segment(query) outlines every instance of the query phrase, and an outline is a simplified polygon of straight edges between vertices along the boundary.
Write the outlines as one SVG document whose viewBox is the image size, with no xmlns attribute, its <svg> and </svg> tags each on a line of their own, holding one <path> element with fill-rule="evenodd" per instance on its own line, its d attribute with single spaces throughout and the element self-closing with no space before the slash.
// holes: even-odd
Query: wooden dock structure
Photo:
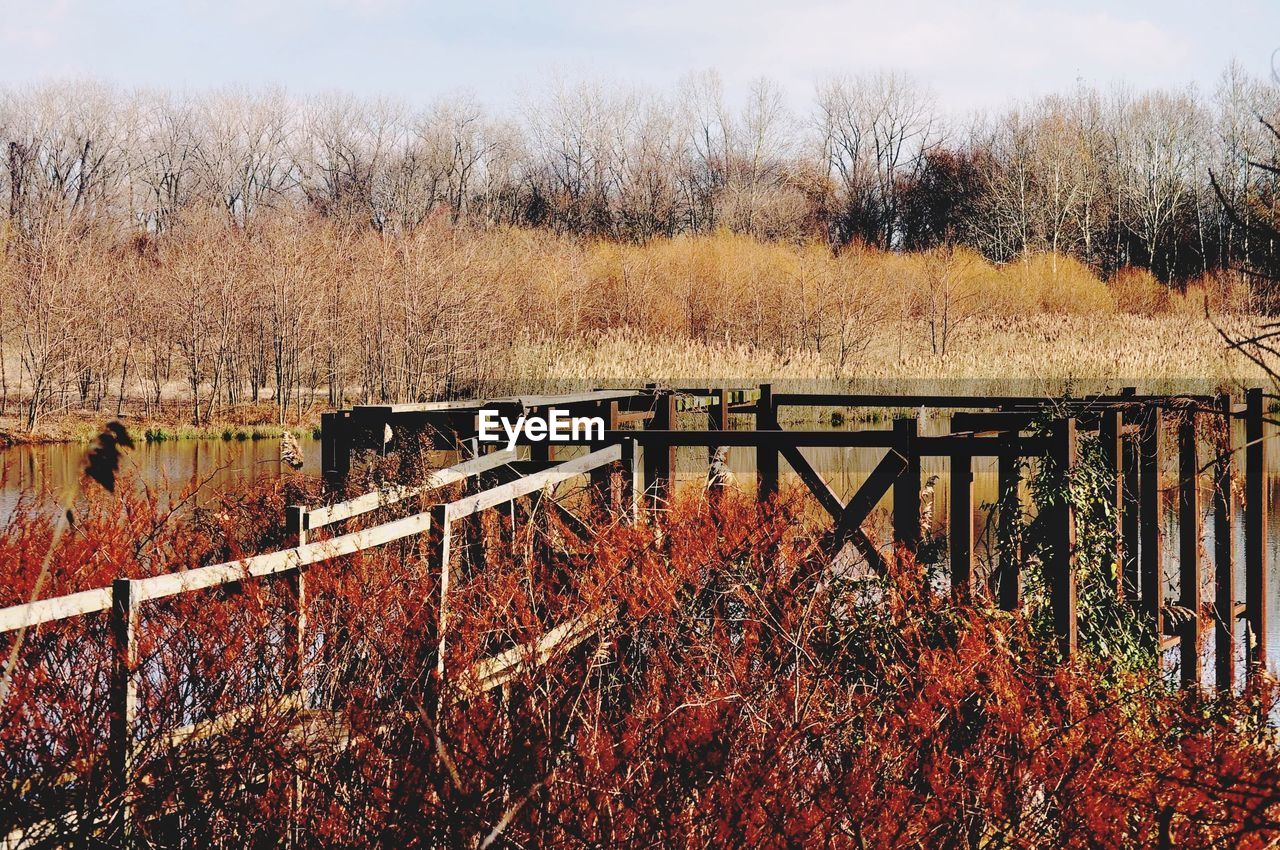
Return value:
<svg viewBox="0 0 1280 850">
<path fill-rule="evenodd" d="M 361 458 L 427 443 L 461 458 L 420 484 L 392 486 L 322 506 L 291 506 L 283 520 L 297 540 L 292 548 L 178 573 L 115 581 L 109 586 L 0 609 L 0 634 L 55 628 L 59 621 L 98 614 L 109 617 L 114 662 L 110 675 L 110 765 L 113 806 L 99 826 L 105 844 L 124 847 L 133 844 L 134 725 L 137 719 L 138 621 L 146 606 L 160 599 L 275 576 L 289 580 L 298 608 L 292 640 L 298 660 L 308 639 L 306 571 L 310 565 L 411 538 L 428 537 L 439 573 L 437 673 L 461 675 L 477 690 L 497 688 L 523 666 L 576 646 L 614 615 L 604 608 L 566 620 L 527 645 L 514 647 L 461 674 L 444 669 L 449 620 L 449 567 L 455 528 L 477 514 L 543 493 L 561 482 L 583 480 L 599 502 L 625 518 L 662 507 L 675 489 L 676 449 L 739 447 L 755 453 L 758 498 L 772 500 L 781 490 L 784 463 L 830 519 L 829 547 L 833 554 L 850 544 L 874 568 L 893 555 L 862 528 L 874 508 L 887 501 L 894 545 L 912 553 L 922 540 L 921 460 L 940 457 L 947 461 L 950 493 L 947 571 L 952 593 L 965 600 L 984 594 L 1001 607 L 1014 610 L 1021 603 L 1020 563 L 1013 553 L 1001 551 L 989 584 L 977 580 L 974 533 L 974 459 L 993 458 L 998 469 L 997 521 L 1009 524 L 1020 514 L 1019 485 L 1025 461 L 1045 464 L 1065 483 L 1079 464 L 1082 435 L 1101 441 L 1117 547 L 1109 558 L 1116 594 L 1150 617 L 1161 648 L 1177 652 L 1181 679 L 1189 687 L 1205 683 L 1202 649 L 1211 636 L 1214 649 L 1213 686 L 1226 690 L 1237 686 L 1236 656 L 1243 651 L 1246 671 L 1262 669 L 1267 657 L 1267 627 L 1276 589 L 1268 587 L 1265 393 L 1253 388 L 1243 397 L 1142 395 L 1133 390 L 1068 399 L 1025 396 L 893 395 L 777 392 L 771 384 L 748 387 L 668 387 L 651 385 L 577 393 L 415 404 L 363 405 L 322 415 L 322 471 L 334 484 L 344 481 Z M 1079 652 L 1075 508 L 1067 499 L 1045 523 L 1049 556 L 1043 565 L 1056 644 L 1067 661 Z M 526 443 L 529 455 L 478 442 L 477 416 L 485 408 L 508 415 L 566 410 L 574 416 L 599 416 L 606 422 L 602 437 L 574 444 Z M 842 498 L 802 452 L 815 446 L 880 450 L 884 454 L 855 493 Z M 1161 471 L 1166 459 L 1177 462 L 1177 600 L 1167 600 Z M 809 431 L 783 425 L 827 409 L 897 411 L 889 425 Z M 360 530 L 343 530 L 349 519 L 432 495 L 460 482 L 473 485 L 465 496 L 432 502 L 427 509 Z M 220 733 L 237 720 L 232 716 L 209 719 L 171 734 L 173 745 Z M 1214 544 L 1207 558 L 1201 545 L 1201 485 L 1210 490 Z M 950 415 L 946 434 L 922 434 L 916 411 Z M 0 848 L 20 847 L 35 826 L 27 823 L 0 840 Z M 1243 505 L 1243 553 L 1235 552 L 1234 513 L 1238 499 Z M 1206 456 L 1199 433 L 1212 424 L 1219 429 L 1214 453 Z M 1236 445 L 1230 424 L 1243 422 L 1244 444 Z M 296 703 L 310 704 L 300 675 Z M 1176 424 L 1176 440 L 1162 436 L 1170 423 Z M 1234 592 L 1242 569 L 1243 600 Z"/>
</svg>

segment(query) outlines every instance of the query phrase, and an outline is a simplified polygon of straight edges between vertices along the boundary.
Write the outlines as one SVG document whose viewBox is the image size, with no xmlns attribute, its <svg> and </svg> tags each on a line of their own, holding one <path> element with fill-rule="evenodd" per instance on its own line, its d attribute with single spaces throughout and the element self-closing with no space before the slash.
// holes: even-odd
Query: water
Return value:
<svg viewBox="0 0 1280 850">
<path fill-rule="evenodd" d="M 193 501 L 206 503 L 253 480 L 281 475 L 292 470 L 280 463 L 280 443 L 278 439 L 240 440 L 186 440 L 145 443 L 122 454 L 121 474 L 156 493 L 162 503 L 187 490 L 195 492 Z M 83 444 L 50 444 L 0 448 L 0 521 L 7 521 L 21 500 L 26 500 L 25 508 L 38 506 L 32 499 L 44 498 L 52 508 L 63 493 L 81 486 L 97 487 L 81 478 L 88 446 Z M 320 475 L 320 443 L 311 437 L 303 437 L 298 440 L 303 450 L 303 474 Z"/>
<path fill-rule="evenodd" d="M 253 441 L 187 440 L 144 444 L 125 454 L 121 469 L 139 486 L 151 489 L 163 502 L 186 490 L 196 490 L 194 501 L 206 503 L 251 481 L 293 472 L 279 462 L 279 440 L 268 439 Z M 55 507 L 58 492 L 79 485 L 87 446 L 75 443 L 0 448 L 0 524 L 7 523 L 17 507 Z M 853 494 L 884 455 L 883 449 L 809 448 L 802 451 L 842 500 Z M 1280 542 L 1280 449 L 1268 451 L 1268 532 L 1269 586 L 1276 605 L 1268 630 L 1271 669 L 1280 669 Z M 1165 440 L 1164 551 L 1166 594 L 1176 601 L 1177 565 L 1176 458 L 1171 440 Z M 995 458 L 974 459 L 975 548 L 980 562 L 985 560 L 983 531 L 987 528 L 987 508 L 998 496 Z M 922 464 L 922 478 L 936 477 L 932 509 L 935 523 L 946 523 L 949 506 L 948 461 L 944 458 L 926 458 Z M 697 485 L 706 475 L 706 449 L 680 448 L 677 457 L 677 479 L 683 484 Z M 730 449 L 729 465 L 745 488 L 755 485 L 755 458 L 752 449 Z M 1203 540 L 1202 552 L 1213 553 L 1212 496 L 1207 475 L 1200 478 Z M 1243 511 L 1237 502 L 1234 531 L 1237 562 L 1236 599 L 1243 599 Z M 319 475 L 320 441 L 308 437 L 299 439 L 304 455 L 303 474 Z M 1205 557 L 1203 597 L 1212 600 L 1212 563 Z M 926 422 L 923 433 L 945 433 L 945 419 Z M 799 483 L 783 460 L 780 464 L 784 481 Z M 1207 448 L 1201 450 L 1201 463 L 1209 456 Z M 1243 443 L 1243 432 L 1237 432 L 1236 445 Z M 1242 492 L 1242 477 L 1237 482 L 1237 494 Z M 1204 642 L 1212 652 L 1212 636 Z"/>
</svg>

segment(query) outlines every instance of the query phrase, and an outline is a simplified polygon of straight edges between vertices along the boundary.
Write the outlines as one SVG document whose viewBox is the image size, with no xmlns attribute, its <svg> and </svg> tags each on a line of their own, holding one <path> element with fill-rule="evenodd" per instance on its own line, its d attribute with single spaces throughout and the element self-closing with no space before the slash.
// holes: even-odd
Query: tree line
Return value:
<svg viewBox="0 0 1280 850">
<path fill-rule="evenodd" d="M 823 79 L 806 107 L 793 107 L 774 82 L 758 80 L 741 104 L 731 104 L 715 73 L 691 74 L 669 93 L 560 81 L 512 114 L 498 114 L 468 96 L 449 96 L 423 108 L 340 93 L 295 99 L 279 89 L 227 89 L 192 95 L 122 90 L 89 81 L 0 90 L 0 136 L 7 156 L 0 177 L 6 239 L 35 234 L 54 221 L 93 222 L 155 235 L 170 230 L 188 209 L 210 207 L 241 229 L 282 210 L 303 210 L 383 233 L 409 233 L 434 216 L 487 224 L 544 227 L 560 233 L 633 241 L 726 229 L 766 238 L 827 241 L 834 249 L 855 243 L 894 251 L 960 243 L 999 263 L 1030 251 L 1073 255 L 1105 275 L 1132 264 L 1174 283 L 1244 259 L 1273 262 L 1277 246 L 1250 241 L 1250 227 L 1224 213 L 1224 202 L 1248 215 L 1275 209 L 1278 174 L 1250 165 L 1274 159 L 1278 139 L 1267 129 L 1280 108 L 1278 88 L 1231 65 L 1211 93 L 1190 88 L 1139 92 L 1084 86 L 964 120 L 944 113 L 927 89 L 903 74 L 888 72 Z"/>
<path fill-rule="evenodd" d="M 845 376 L 881 334 L 894 333 L 897 356 L 916 347 L 945 358 L 956 336 L 992 318 L 1042 313 L 1255 313 L 1271 311 L 1270 282 L 1279 277 L 1277 89 L 1231 67 L 1214 93 L 1074 90 L 963 124 L 943 117 L 923 88 L 894 73 L 831 79 L 818 86 L 812 112 L 798 115 L 771 83 L 759 82 L 741 109 L 730 110 L 715 75 L 694 75 L 669 95 L 560 84 L 517 116 L 498 116 L 461 97 L 420 109 L 339 95 L 293 100 L 277 90 L 170 95 L 79 82 L 0 91 L 0 132 L 7 155 L 0 176 L 0 384 L 0 416 L 19 414 L 29 429 L 43 416 L 69 409 L 170 415 L 177 404 L 194 424 L 209 423 L 248 403 L 270 406 L 279 422 L 305 419 L 309 406 L 454 397 L 536 380 L 542 363 L 520 359 L 535 345 L 624 329 L 644 337 L 812 353 L 826 375 Z"/>
</svg>

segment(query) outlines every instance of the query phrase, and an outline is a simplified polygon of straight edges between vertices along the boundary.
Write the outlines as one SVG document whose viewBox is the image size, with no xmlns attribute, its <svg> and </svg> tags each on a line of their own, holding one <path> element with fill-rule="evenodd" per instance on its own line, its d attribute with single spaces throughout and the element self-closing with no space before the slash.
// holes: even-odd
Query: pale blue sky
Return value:
<svg viewBox="0 0 1280 850">
<path fill-rule="evenodd" d="M 1196 83 L 1208 90 L 1233 57 L 1254 74 L 1269 74 L 1272 54 L 1280 45 L 1280 4 L 1273 0 L 1131 2 L 979 0 L 881 0 L 877 2 L 760 2 L 752 0 L 636 0 L 632 2 L 473 0 L 416 3 L 403 0 L 220 0 L 115 3 L 104 0 L 0 0 L 0 83 L 9 85 L 51 78 L 92 77 L 124 85 L 196 90 L 231 83 L 277 83 L 296 93 L 341 89 L 363 94 L 388 94 L 422 104 L 441 94 L 467 91 L 500 108 L 538 91 L 554 75 L 628 81 L 666 89 L 687 71 L 716 68 L 732 93 L 743 91 L 753 77 L 771 76 L 801 108 L 807 104 L 815 81 L 830 73 L 893 68 L 910 72 L 933 88 L 943 108 L 955 112 L 1002 105 L 1010 99 L 1070 87 L 1077 78 L 1104 84 L 1123 79 L 1138 88 Z"/>
</svg>

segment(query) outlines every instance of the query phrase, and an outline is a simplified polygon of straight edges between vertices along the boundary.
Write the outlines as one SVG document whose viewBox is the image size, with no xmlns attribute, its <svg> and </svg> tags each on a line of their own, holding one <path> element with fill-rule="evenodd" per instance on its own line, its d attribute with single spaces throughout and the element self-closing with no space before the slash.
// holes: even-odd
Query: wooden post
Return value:
<svg viewBox="0 0 1280 850">
<path fill-rule="evenodd" d="M 324 412 L 320 414 L 321 430 L 321 473 L 328 477 L 336 467 L 336 434 L 334 421 L 339 414 L 335 412 Z"/>
<path fill-rule="evenodd" d="M 134 757 L 134 733 L 138 703 L 135 678 L 138 656 L 137 636 L 139 603 L 133 589 L 133 579 L 115 579 L 112 585 L 112 606 L 110 616 L 110 631 L 113 647 L 109 700 L 110 718 L 109 763 L 114 823 L 111 830 L 119 847 L 128 848 L 134 845 L 132 770 Z"/>
<path fill-rule="evenodd" d="M 1017 539 L 1017 526 L 1021 519 L 1021 506 L 1019 496 L 1021 473 L 1020 457 L 1013 442 L 998 457 L 998 526 L 999 552 L 997 598 L 1001 609 L 1011 611 L 1020 606 L 1022 599 L 1022 578 L 1020 568 L 1021 554 Z"/>
<path fill-rule="evenodd" d="M 778 494 L 779 482 L 779 455 L 776 448 L 760 446 L 757 450 L 758 499 L 763 502 L 770 500 Z M 760 392 L 756 412 L 756 430 L 761 431 L 778 430 L 777 414 L 773 399 L 772 384 L 765 383 L 760 385 Z"/>
<path fill-rule="evenodd" d="M 311 693 L 307 680 L 307 630 L 308 626 L 306 580 L 303 568 L 299 567 L 288 573 L 287 578 L 295 605 L 295 619 L 293 632 L 287 643 L 285 654 L 294 682 L 298 708 L 305 711 L 311 708 Z M 305 792 L 302 770 L 296 770 L 293 778 L 289 825 L 289 846 L 296 848 L 305 846 L 302 829 Z M 305 529 L 301 535 L 305 539 Z"/>
<path fill-rule="evenodd" d="M 727 473 L 728 461 L 728 449 L 711 445 L 708 448 L 708 498 L 712 507 L 718 507 L 729 477 Z M 727 431 L 729 427 L 728 413 L 729 409 L 728 390 L 722 387 L 717 390 L 714 403 L 708 408 L 708 417 L 707 426 L 709 431 Z M 717 467 L 717 458 L 720 454 L 719 464 L 725 468 L 724 474 Z"/>
<path fill-rule="evenodd" d="M 638 519 L 637 501 L 639 469 L 637 465 L 637 458 L 636 441 L 632 439 L 626 439 L 620 444 L 621 456 L 619 465 L 621 469 L 621 478 L 619 490 L 619 509 L 623 516 L 634 522 Z"/>
<path fill-rule="evenodd" d="M 547 438 L 540 441 L 530 441 L 530 459 L 534 461 L 546 462 L 552 459 L 551 444 Z M 549 415 L 549 408 L 541 410 L 544 415 Z"/>
<path fill-rule="evenodd" d="M 308 511 L 305 506 L 291 505 L 286 507 L 286 532 L 296 537 L 296 546 L 306 545 L 309 530 Z"/>
<path fill-rule="evenodd" d="M 321 433 L 322 473 L 331 486 L 339 484 L 346 479 L 350 469 L 353 424 L 350 411 L 337 411 L 323 414 L 321 418 Z"/>
<path fill-rule="evenodd" d="M 1233 398 L 1228 394 L 1222 394 L 1217 399 L 1221 423 L 1226 433 L 1225 441 L 1219 446 L 1219 453 L 1215 465 L 1214 486 L 1215 590 L 1215 684 L 1220 691 L 1228 691 L 1233 688 L 1235 679 L 1234 648 L 1235 640 L 1234 549 L 1233 545 L 1234 505 L 1232 486 L 1234 443 L 1232 432 Z"/>
<path fill-rule="evenodd" d="M 1122 417 L 1118 409 L 1111 408 L 1102 412 L 1099 427 L 1099 435 L 1107 472 L 1106 498 L 1113 512 L 1115 545 L 1108 555 L 1110 563 L 1106 565 L 1111 571 L 1112 580 L 1117 596 L 1123 600 L 1125 591 L 1123 529 L 1124 491 Z"/>
<path fill-rule="evenodd" d="M 614 470 L 607 466 L 591 471 L 590 476 L 592 497 L 593 503 L 598 510 L 606 511 L 613 501 L 611 492 Z M 610 401 L 597 404 L 598 414 L 604 421 L 606 430 L 613 431 L 618 429 L 620 411 L 618 401 Z"/>
<path fill-rule="evenodd" d="M 1139 457 L 1140 483 L 1140 563 L 1142 607 L 1151 620 L 1158 642 L 1163 636 L 1164 577 L 1163 572 L 1163 512 L 1160 487 L 1160 462 L 1162 435 L 1162 413 L 1158 407 L 1152 406 L 1146 410 L 1141 426 Z"/>
<path fill-rule="evenodd" d="M 1055 421 L 1052 427 L 1052 460 L 1058 476 L 1058 483 L 1063 492 L 1063 503 L 1052 518 L 1050 530 L 1050 559 L 1046 566 L 1054 628 L 1060 653 L 1065 661 L 1075 657 L 1077 647 L 1077 600 L 1075 566 L 1075 549 L 1076 537 L 1074 511 L 1067 491 L 1078 456 L 1077 424 L 1074 417 Z"/>
<path fill-rule="evenodd" d="M 1267 530 L 1268 490 L 1266 476 L 1266 446 L 1264 428 L 1264 398 L 1261 388 L 1250 388 L 1246 397 L 1245 506 L 1244 526 L 1245 534 L 1245 571 L 1247 620 L 1253 646 L 1248 659 L 1257 670 L 1265 670 L 1268 656 L 1267 638 L 1269 599 L 1267 585 Z"/>
<path fill-rule="evenodd" d="M 436 670 L 439 684 L 443 693 L 446 670 L 445 665 L 446 638 L 448 623 L 448 596 L 450 580 L 451 530 L 446 504 L 431 506 L 431 526 L 430 533 L 433 546 L 431 556 L 439 565 L 440 572 Z"/>
<path fill-rule="evenodd" d="M 717 390 L 715 402 L 708 409 L 708 431 L 727 431 L 729 427 L 728 412 L 729 408 L 728 399 L 728 392 L 726 388 L 721 388 Z M 708 448 L 708 462 L 714 461 L 717 447 L 712 446 Z"/>
<path fill-rule="evenodd" d="M 1196 437 L 1196 414 L 1188 412 L 1179 423 L 1178 432 L 1179 474 L 1179 584 L 1180 604 L 1194 613 L 1179 629 L 1181 678 L 1184 685 L 1198 685 L 1202 680 L 1202 666 L 1200 649 L 1201 617 L 1200 558 L 1201 523 L 1197 482 L 1198 472 Z"/>
<path fill-rule="evenodd" d="M 666 506 L 673 490 L 676 450 L 675 446 L 658 446 L 650 442 L 644 449 L 645 490 L 651 510 L 658 510 Z M 673 392 L 661 389 L 655 396 L 654 416 L 646 423 L 646 430 L 673 430 L 676 426 L 676 398 Z"/>
<path fill-rule="evenodd" d="M 921 463 L 915 442 L 918 435 L 918 422 L 914 417 L 894 419 L 896 450 L 904 455 L 906 466 L 893 484 L 892 499 L 892 521 L 895 541 L 914 553 L 922 539 L 921 518 Z"/>
<path fill-rule="evenodd" d="M 950 456 L 950 508 L 948 544 L 950 559 L 952 594 L 958 601 L 970 601 L 972 592 L 973 546 L 973 483 L 972 458 L 971 454 L 956 452 Z"/>
<path fill-rule="evenodd" d="M 1121 521 L 1123 552 L 1122 573 L 1126 598 L 1132 605 L 1137 605 L 1139 598 L 1139 575 L 1138 558 L 1140 539 L 1140 512 L 1139 441 L 1137 437 L 1130 436 L 1122 439 L 1123 467 L 1123 503 Z"/>
</svg>

